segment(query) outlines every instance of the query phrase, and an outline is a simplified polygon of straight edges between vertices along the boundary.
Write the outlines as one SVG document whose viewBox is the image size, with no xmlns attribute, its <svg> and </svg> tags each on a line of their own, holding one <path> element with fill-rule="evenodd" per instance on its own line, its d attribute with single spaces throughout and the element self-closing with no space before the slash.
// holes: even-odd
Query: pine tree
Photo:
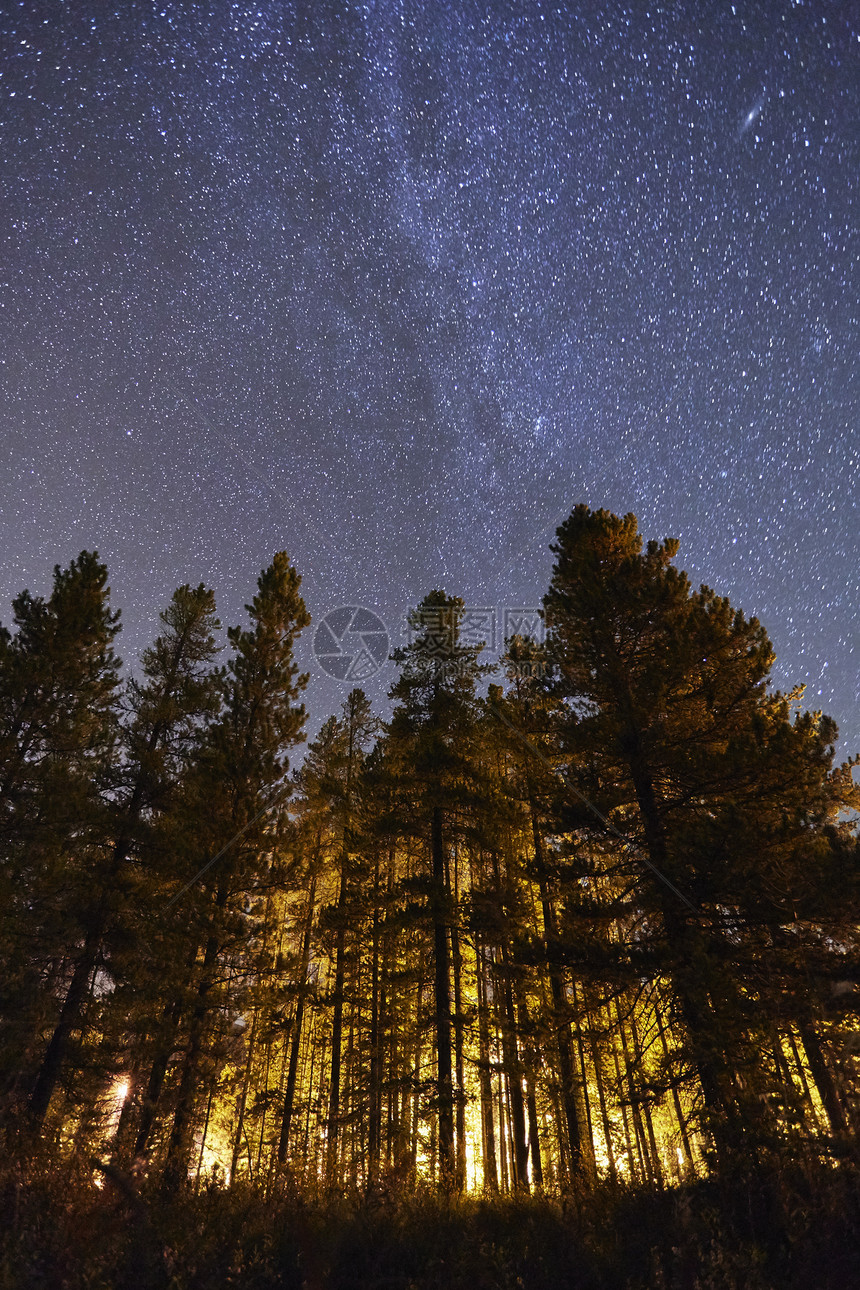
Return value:
<svg viewBox="0 0 860 1290">
<path fill-rule="evenodd" d="M 86 550 L 65 569 L 55 568 L 51 595 L 45 600 L 24 591 L 14 602 L 15 635 L 3 632 L 0 648 L 0 829 L 3 851 L 3 942 L 6 960 L 2 997 L 4 1086 L 21 1094 L 21 1075 L 30 1076 L 39 1057 L 43 1030 L 63 1025 L 63 1004 L 75 982 L 75 962 L 90 931 L 93 885 L 100 882 L 110 843 L 108 796 L 118 727 L 118 661 L 112 646 L 119 629 L 119 613 L 110 610 L 106 567 Z M 49 1056 L 42 1059 L 31 1098 L 32 1117 L 40 1123 L 58 1074 Z"/>
<path fill-rule="evenodd" d="M 464 602 L 441 591 L 432 591 L 409 617 L 414 640 L 393 654 L 402 672 L 389 694 L 396 704 L 388 732 L 389 747 L 398 767 L 402 790 L 415 812 L 412 825 L 420 830 L 428 846 L 430 863 L 428 903 L 433 932 L 435 1048 L 439 1165 L 443 1187 L 457 1186 L 454 1129 L 455 1100 L 452 1067 L 451 930 L 455 920 L 450 884 L 450 845 L 456 810 L 476 800 L 469 745 L 477 720 L 476 683 L 488 669 L 477 663 L 482 645 L 464 645 L 459 641 Z"/>
<path fill-rule="evenodd" d="M 129 721 L 121 739 L 124 755 L 113 791 L 110 810 L 112 843 L 106 865 L 94 878 L 83 943 L 74 955 L 71 979 L 30 1099 L 30 1113 L 37 1122 L 43 1118 L 60 1074 L 73 1032 L 78 1028 L 93 974 L 102 959 L 105 938 L 123 918 L 128 886 L 126 874 L 127 861 L 140 850 L 154 813 L 162 809 L 182 773 L 201 726 L 217 709 L 217 691 L 211 665 L 215 652 L 214 632 L 217 628 L 213 593 L 201 585 L 194 589 L 186 585 L 176 590 L 169 606 L 160 617 L 165 630 L 142 656 L 142 681 L 131 680 L 128 689 Z"/>
<path fill-rule="evenodd" d="M 556 756 L 554 729 L 558 716 L 558 703 L 549 694 L 545 683 L 547 663 L 544 649 L 532 640 L 516 636 L 507 642 L 503 663 L 509 683 L 508 695 L 502 696 L 501 688 L 491 687 L 488 706 L 492 720 L 499 724 L 516 770 L 509 788 L 525 806 L 531 845 L 530 873 L 537 883 L 540 903 L 544 959 L 552 998 L 551 1032 L 556 1036 L 560 1089 L 571 1169 L 575 1173 L 581 1169 L 583 1157 L 583 1131 L 577 1099 L 569 1008 L 560 951 L 557 901 L 544 836 L 543 803 L 554 798 L 560 785 L 551 772 L 551 758 Z"/>
<path fill-rule="evenodd" d="M 810 860 L 816 810 L 825 812 L 835 726 L 825 719 L 804 714 L 792 723 L 785 698 L 766 692 L 773 651 L 764 629 L 706 587 L 693 592 L 685 575 L 672 566 L 676 541 L 641 543 L 635 520 L 578 506 L 558 532 L 555 569 L 545 602 L 550 657 L 558 672 L 557 692 L 570 709 L 563 733 L 571 780 L 609 821 L 609 832 L 588 806 L 571 806 L 566 827 L 605 843 L 620 834 L 630 840 L 622 855 L 644 920 L 634 958 L 643 953 L 671 980 L 672 1000 L 703 1095 L 706 1125 L 724 1158 L 770 1140 L 774 1123 L 761 1087 L 760 1057 L 762 988 L 739 970 L 739 957 L 760 976 L 772 969 L 762 929 L 790 918 L 786 894 L 797 894 L 801 857 Z"/>
<path fill-rule="evenodd" d="M 334 987 L 329 1109 L 326 1141 L 327 1149 L 327 1176 L 333 1180 L 337 1159 L 341 1088 L 342 1035 L 346 962 L 346 940 L 351 901 L 350 884 L 351 855 L 354 851 L 355 798 L 363 757 L 378 725 L 372 715 L 369 701 L 360 689 L 351 692 L 343 706 L 338 732 L 340 736 L 337 764 L 329 764 L 328 773 L 333 792 L 333 804 L 340 819 L 341 853 L 338 904 L 335 918 L 336 953 Z"/>
<path fill-rule="evenodd" d="M 164 1173 L 165 1191 L 176 1190 L 187 1175 L 194 1113 L 207 1027 L 217 1002 L 219 962 L 227 951 L 237 949 L 248 930 L 255 897 L 271 851 L 269 812 L 286 795 L 287 751 L 301 739 L 306 713 L 298 699 L 309 678 L 299 673 L 294 657 L 296 639 L 310 619 L 299 591 L 301 580 L 282 551 L 259 577 L 257 593 L 247 608 L 251 626 L 231 628 L 227 635 L 234 652 L 222 677 L 223 714 L 213 727 L 186 796 L 187 829 L 194 829 L 194 844 L 203 843 L 210 859 L 219 858 L 194 885 L 191 904 L 197 914 L 191 934 L 199 938 L 200 951 L 187 992 L 189 1012 L 187 1046 L 181 1066 Z"/>
<path fill-rule="evenodd" d="M 174 949 L 164 926 L 163 848 L 170 831 L 170 817 L 210 726 L 220 709 L 219 675 L 212 665 L 217 652 L 214 633 L 219 629 L 213 593 L 202 585 L 178 587 L 160 618 L 163 630 L 142 655 L 140 678 L 131 677 L 126 686 L 124 730 L 114 793 L 114 839 L 109 888 L 102 903 L 101 916 L 105 926 L 104 955 L 115 984 L 108 1011 L 119 1023 L 124 1018 L 125 1048 L 121 1070 L 129 1089 L 116 1138 L 117 1151 L 125 1155 L 133 1141 L 133 1125 L 146 1139 L 151 1108 L 141 1084 L 148 1069 L 150 1083 L 158 1083 L 161 1061 L 158 1051 L 160 998 L 159 987 Z"/>
</svg>

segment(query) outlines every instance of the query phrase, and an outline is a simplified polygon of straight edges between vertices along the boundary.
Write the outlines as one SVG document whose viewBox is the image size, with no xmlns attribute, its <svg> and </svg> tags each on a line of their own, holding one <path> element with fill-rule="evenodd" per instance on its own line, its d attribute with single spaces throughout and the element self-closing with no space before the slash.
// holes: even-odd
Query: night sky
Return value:
<svg viewBox="0 0 860 1290">
<path fill-rule="evenodd" d="M 858 178 L 860 174 L 860 10 L 847 3 L 519 4 L 379 0 L 375 3 L 7 3 L 0 14 L 0 360 L 0 617 L 21 587 L 47 592 L 51 567 L 95 546 L 107 562 L 125 625 L 119 652 L 133 662 L 178 582 L 213 585 L 224 621 L 235 622 L 275 549 L 290 551 L 315 620 L 341 603 L 368 606 L 389 624 L 394 645 L 404 609 L 436 586 L 487 608 L 537 604 L 549 579 L 553 530 L 577 502 L 637 514 L 645 537 L 678 536 L 681 566 L 763 620 L 777 647 L 779 685 L 807 682 L 807 701 L 838 719 L 846 753 L 860 748 L 860 427 L 858 423 Z M 314 726 L 348 691 L 316 666 L 306 643 Z M 394 678 L 390 663 L 365 688 L 377 698 Z"/>
</svg>

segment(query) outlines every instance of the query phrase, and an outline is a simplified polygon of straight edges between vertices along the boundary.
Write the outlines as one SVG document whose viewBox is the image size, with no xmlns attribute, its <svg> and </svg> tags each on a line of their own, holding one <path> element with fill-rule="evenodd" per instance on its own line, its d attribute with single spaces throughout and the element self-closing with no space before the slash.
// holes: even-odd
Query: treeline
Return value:
<svg viewBox="0 0 860 1290">
<path fill-rule="evenodd" d="M 634 519 L 578 506 L 558 532 L 542 642 L 513 637 L 497 670 L 461 639 L 462 601 L 435 590 L 415 609 L 385 724 L 356 689 L 289 771 L 305 720 L 294 645 L 308 621 L 297 574 L 282 553 L 262 575 L 244 627 L 230 629 L 227 663 L 217 664 L 215 598 L 205 586 L 178 588 L 133 680 L 121 682 L 105 568 L 87 551 L 56 577 L 46 600 L 23 592 L 14 603 L 14 631 L 0 634 L 0 901 L 2 1114 L 9 1133 L 65 1158 L 97 1156 L 112 1169 L 144 1175 L 168 1195 L 212 1180 L 353 1190 L 424 1181 L 452 1191 L 580 1190 L 602 1176 L 656 1186 L 768 1159 L 838 1159 L 854 1152 L 860 1116 L 856 1071 L 859 901 L 856 760 L 834 768 L 835 723 L 768 685 L 774 654 L 763 627 L 675 568 L 676 542 L 642 544 Z"/>
</svg>

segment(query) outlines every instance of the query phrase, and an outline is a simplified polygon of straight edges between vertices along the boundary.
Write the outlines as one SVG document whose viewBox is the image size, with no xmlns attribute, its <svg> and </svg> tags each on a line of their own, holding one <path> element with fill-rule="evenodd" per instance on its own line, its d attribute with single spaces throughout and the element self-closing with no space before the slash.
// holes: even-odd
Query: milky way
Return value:
<svg viewBox="0 0 860 1290">
<path fill-rule="evenodd" d="M 548 580 L 553 529 L 578 501 L 636 514 L 646 536 L 679 536 L 683 567 L 762 619 L 777 646 L 779 685 L 807 683 L 807 702 L 839 720 L 845 752 L 860 748 L 860 593 L 857 267 L 860 41 L 846 4 L 583 5 L 427 3 L 208 4 L 7 4 L 0 19 L 2 228 L 0 409 L 3 605 L 22 586 L 44 592 L 52 565 L 94 546 L 107 561 L 126 625 L 122 653 L 133 660 L 177 582 L 205 580 L 217 590 L 223 618 L 233 622 L 274 549 L 290 551 L 315 618 L 341 603 L 368 605 L 388 623 L 395 643 L 403 609 L 436 585 L 485 607 L 536 603 Z M 345 697 L 308 654 L 315 720 Z M 394 669 L 389 664 L 368 688 L 382 695 Z"/>
</svg>

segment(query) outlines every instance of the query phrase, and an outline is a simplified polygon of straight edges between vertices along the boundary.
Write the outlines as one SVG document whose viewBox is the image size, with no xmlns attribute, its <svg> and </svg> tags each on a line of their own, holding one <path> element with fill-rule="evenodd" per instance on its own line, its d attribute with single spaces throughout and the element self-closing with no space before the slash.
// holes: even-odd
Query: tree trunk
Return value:
<svg viewBox="0 0 860 1290">
<path fill-rule="evenodd" d="M 511 1160 L 514 1187 L 528 1190 L 528 1144 L 526 1139 L 525 1112 L 522 1085 L 522 1072 L 518 1049 L 508 957 L 506 945 L 503 941 L 500 947 L 502 972 L 497 972 L 494 993 L 496 997 L 501 1034 L 503 1058 L 509 1093 L 512 1152 Z"/>
<path fill-rule="evenodd" d="M 330 1063 L 330 1080 L 326 1143 L 326 1177 L 329 1183 L 333 1183 L 337 1160 L 339 1125 L 343 1015 L 345 968 L 345 925 L 347 896 L 347 855 L 345 851 L 342 856 L 340 890 L 338 905 L 338 921 L 336 937 L 335 977 L 333 998 L 332 1045 Z"/>
<path fill-rule="evenodd" d="M 837 1086 L 827 1065 L 819 1039 L 811 1025 L 806 1022 L 800 1022 L 798 1028 L 808 1065 L 834 1134 L 845 1135 L 849 1132 L 849 1125 L 838 1095 Z"/>
<path fill-rule="evenodd" d="M 589 1170 L 593 1172 L 596 1168 L 592 1111 L 587 1074 L 585 1051 L 576 983 L 571 981 L 571 991 L 575 1012 L 573 1023 L 573 1028 L 575 1035 L 579 1077 L 582 1092 L 581 1103 L 584 1114 L 584 1132 L 581 1138 L 582 1144 L 583 1164 L 587 1160 Z"/>
<path fill-rule="evenodd" d="M 384 1003 L 380 974 L 379 866 L 379 855 L 377 850 L 375 857 L 371 946 L 371 1005 L 369 1047 L 368 1130 L 367 1172 L 367 1188 L 372 1189 L 377 1180 L 379 1164 L 381 1128 L 381 1025 Z"/>
<path fill-rule="evenodd" d="M 237 1109 L 238 1113 L 230 1169 L 230 1186 L 235 1179 L 241 1147 L 241 1141 L 244 1130 L 245 1114 L 255 1049 L 259 1010 L 255 1008 L 248 1043 L 245 1072 Z M 249 1174 L 250 1172 L 250 1158 L 249 1160 Z"/>
<path fill-rule="evenodd" d="M 610 1036 L 610 1044 L 616 1076 L 616 1084 L 618 1095 L 618 1101 L 622 1122 L 628 1165 L 629 1174 L 631 1181 L 635 1180 L 636 1174 L 632 1140 L 623 1088 L 623 1083 L 617 1048 L 614 1037 Z"/>
<path fill-rule="evenodd" d="M 458 1191 L 462 1190 L 466 1181 L 466 1136 L 465 1113 L 464 1044 L 461 988 L 461 971 L 462 963 L 458 929 L 455 916 L 451 921 L 451 957 L 453 972 L 454 1004 L 454 1052 L 456 1083 L 455 1116 L 456 1120 L 456 1171 L 455 1184 Z M 454 909 L 458 904 L 458 884 L 457 861 L 455 852 L 454 897 Z M 450 876 L 446 886 L 451 890 Z"/>
<path fill-rule="evenodd" d="M 512 1188 L 511 1171 L 509 1167 L 509 1154 L 508 1146 L 509 1140 L 506 1089 L 506 1078 L 502 1070 L 499 1070 L 497 1095 L 499 1120 L 499 1138 L 501 1181 L 501 1186 L 503 1193 L 508 1193 Z"/>
<path fill-rule="evenodd" d="M 571 1048 L 571 1038 L 562 970 L 557 962 L 558 938 L 557 922 L 549 890 L 542 839 L 535 802 L 532 797 L 530 806 L 535 865 L 538 878 L 544 928 L 544 947 L 550 983 L 559 1065 L 561 1089 L 572 1174 L 578 1173 L 582 1167 L 582 1136 L 576 1100 L 576 1091 Z"/>
<path fill-rule="evenodd" d="M 624 1022 L 621 1014 L 619 1001 L 616 996 L 615 1005 L 619 1032 L 621 1040 L 627 1087 L 627 1094 L 632 1115 L 640 1165 L 647 1180 L 653 1184 L 654 1179 L 648 1147 L 642 1122 L 636 1085 L 634 1067 L 631 1062 Z"/>
<path fill-rule="evenodd" d="M 725 1159 L 732 1157 L 743 1147 L 747 1125 L 731 1090 L 729 1074 L 733 1067 L 731 1048 L 736 1036 L 721 1025 L 708 995 L 708 985 L 702 978 L 702 970 L 711 959 L 702 929 L 698 922 L 692 923 L 678 896 L 666 886 L 670 868 L 667 844 L 652 779 L 640 750 L 638 733 L 632 727 L 628 733 L 628 764 L 635 792 L 648 854 L 658 874 L 658 890 L 673 978 L 673 987 L 699 1079 L 707 1114 L 707 1125 L 719 1155 Z M 748 1121 L 754 1112 L 752 1105 L 747 1104 Z"/>
<path fill-rule="evenodd" d="M 177 1192 L 187 1179 L 188 1157 L 193 1110 L 197 1092 L 198 1075 L 206 1021 L 209 1010 L 208 995 L 214 983 L 213 972 L 220 948 L 217 937 L 210 935 L 207 941 L 195 1005 L 192 1013 L 188 1045 L 180 1079 L 176 1108 L 169 1141 L 162 1183 L 163 1193 L 168 1196 Z M 217 905 L 220 909 L 226 902 L 226 892 L 219 894 Z"/>
<path fill-rule="evenodd" d="M 447 918 L 448 914 L 448 894 L 445 882 L 445 861 L 442 808 L 438 805 L 433 807 L 431 826 L 432 874 L 433 880 L 432 914 L 434 927 L 435 971 L 435 1015 L 438 1117 L 439 1124 L 438 1147 L 440 1182 L 443 1188 L 452 1188 L 455 1184 L 453 1083 L 452 1078 L 450 977 Z"/>
<path fill-rule="evenodd" d="M 476 946 L 479 1047 L 479 1077 L 481 1098 L 483 1178 L 484 1187 L 494 1194 L 498 1194 L 499 1186 L 496 1152 L 491 1072 L 490 1065 L 489 1029 L 486 992 L 486 967 L 484 949 L 479 939 Z"/>
<path fill-rule="evenodd" d="M 542 1187 L 544 1182 L 539 1136 L 535 1089 L 536 1065 L 530 1045 L 530 1021 L 524 986 L 521 980 L 517 980 L 516 987 L 518 1020 L 520 1032 L 524 1037 L 524 1071 L 526 1087 L 526 1107 L 528 1122 L 528 1146 L 531 1157 L 531 1169 L 532 1179 L 536 1187 Z"/>
<path fill-rule="evenodd" d="M 591 1059 L 598 1095 L 605 1146 L 610 1174 L 614 1180 L 617 1175 L 617 1170 L 612 1135 L 612 1127 L 609 1116 L 606 1096 L 606 1092 L 601 1063 L 601 1055 L 594 1034 L 593 1027 L 589 1024 L 588 1034 Z"/>
<path fill-rule="evenodd" d="M 79 1025 L 84 1002 L 88 995 L 103 935 L 107 925 L 107 911 L 104 905 L 87 936 L 81 954 L 77 960 L 72 978 L 62 1008 L 31 1093 L 28 1109 L 31 1120 L 37 1128 L 43 1123 L 64 1062 L 72 1034 Z"/>
<path fill-rule="evenodd" d="M 668 1068 L 670 1060 L 670 1055 L 659 1003 L 655 998 L 654 1005 L 655 1015 L 662 1046 L 667 1065 L 667 1077 L 669 1077 L 674 1107 L 685 1156 L 691 1173 L 695 1173 L 695 1161 L 693 1155 L 677 1085 Z"/>
<path fill-rule="evenodd" d="M 123 810 L 107 873 L 104 878 L 93 923 L 88 932 L 58 1019 L 31 1094 L 28 1110 L 34 1124 L 39 1127 L 43 1122 L 67 1054 L 72 1034 L 80 1026 L 83 1008 L 89 993 L 89 983 L 94 975 L 104 937 L 114 913 L 111 896 L 118 874 L 127 861 L 133 845 L 134 828 L 140 818 L 144 802 L 144 784 L 138 767 L 138 775 L 130 798 Z M 160 725 L 151 730 L 147 743 L 147 754 L 153 753 L 164 736 L 164 727 Z M 179 662 L 177 657 L 169 680 L 175 680 Z"/>
<path fill-rule="evenodd" d="M 308 898 L 308 907 L 302 939 L 300 976 L 292 1028 L 286 1090 L 285 1091 L 278 1150 L 278 1160 L 281 1165 L 286 1161 L 293 1110 L 307 988 L 307 980 L 310 957 L 310 947 L 315 905 L 316 876 L 311 883 Z"/>
</svg>

